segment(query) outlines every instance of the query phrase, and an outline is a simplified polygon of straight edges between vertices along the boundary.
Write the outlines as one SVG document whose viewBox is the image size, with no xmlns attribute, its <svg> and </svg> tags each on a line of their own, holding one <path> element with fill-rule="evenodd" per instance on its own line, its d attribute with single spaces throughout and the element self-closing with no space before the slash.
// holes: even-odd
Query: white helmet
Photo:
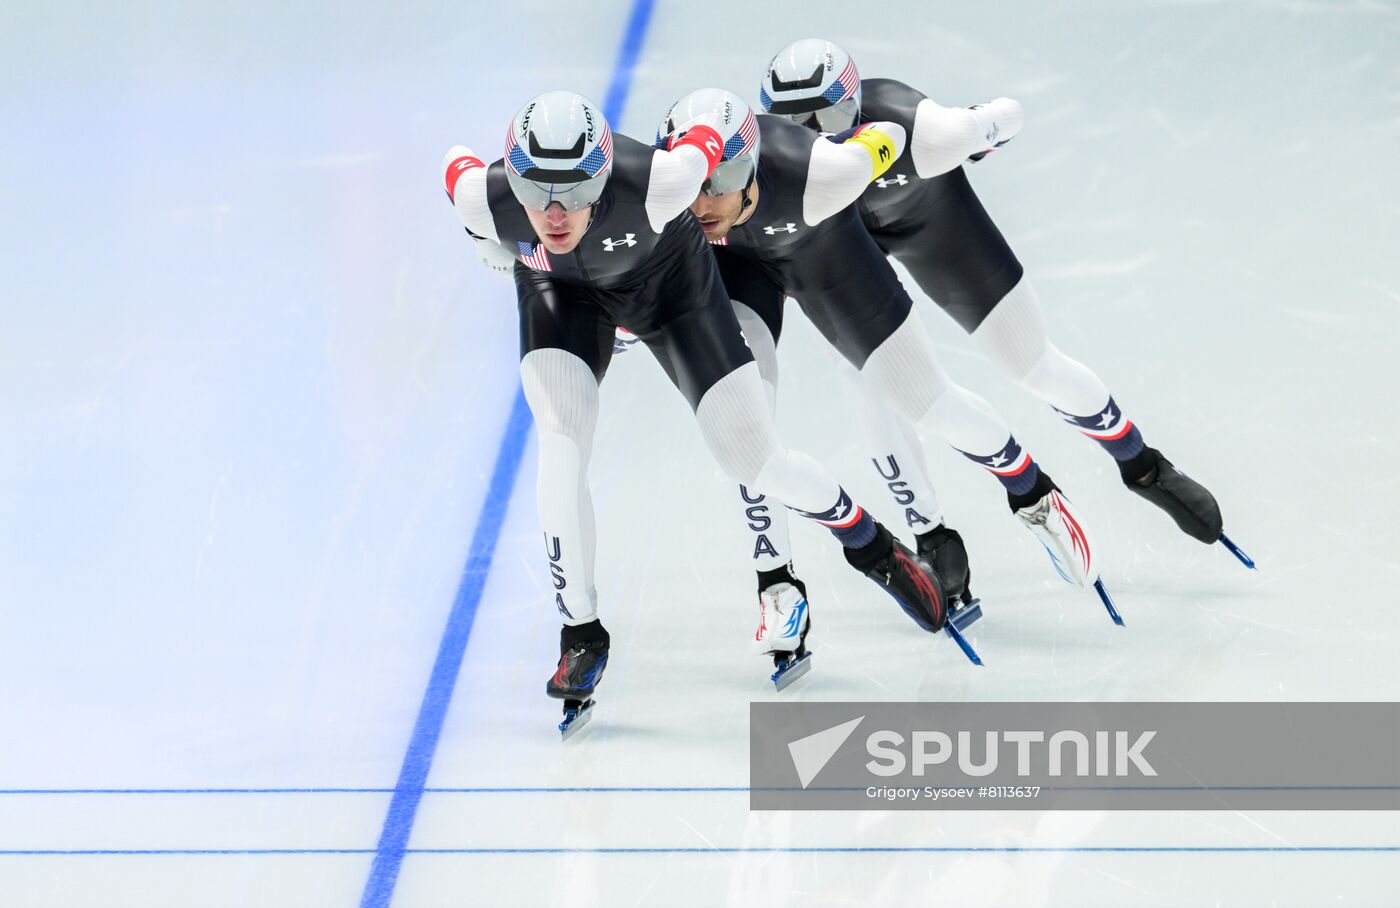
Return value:
<svg viewBox="0 0 1400 908">
<path fill-rule="evenodd" d="M 567 91 L 550 91 L 534 97 L 515 115 L 507 135 L 504 158 L 509 185 L 520 204 L 529 209 L 542 210 L 559 201 L 567 211 L 577 211 L 597 203 L 610 174 L 612 159 L 612 143 L 610 127 L 600 111 L 582 95 Z"/>
<path fill-rule="evenodd" d="M 786 117 L 797 123 L 814 127 L 824 132 L 835 133 L 851 128 L 858 118 L 861 99 L 860 77 L 852 58 L 837 45 L 822 39 L 803 39 L 788 46 L 778 53 L 769 64 L 760 89 L 760 102 L 765 112 Z"/>
<path fill-rule="evenodd" d="M 755 176 L 759 154 L 760 138 L 754 111 L 733 93 L 720 89 L 708 88 L 691 92 L 673 104 L 657 129 L 657 142 L 674 141 L 695 123 L 702 123 L 715 129 L 723 145 L 721 159 L 702 188 L 707 195 L 715 196 L 746 189 Z"/>
</svg>

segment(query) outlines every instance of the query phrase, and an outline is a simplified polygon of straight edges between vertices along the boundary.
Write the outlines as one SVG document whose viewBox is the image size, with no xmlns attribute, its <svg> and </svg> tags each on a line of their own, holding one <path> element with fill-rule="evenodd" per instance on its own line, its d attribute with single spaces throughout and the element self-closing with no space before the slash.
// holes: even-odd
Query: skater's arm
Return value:
<svg viewBox="0 0 1400 908">
<path fill-rule="evenodd" d="M 443 176 L 445 188 L 463 225 L 474 238 L 495 242 L 499 240 L 489 205 L 487 193 L 487 165 L 469 149 L 463 146 L 455 146 L 445 154 L 443 161 Z"/>
<path fill-rule="evenodd" d="M 646 209 L 652 229 L 659 234 L 668 223 L 689 208 L 721 158 L 723 146 L 716 131 L 708 125 L 694 123 L 672 141 L 669 148 L 659 149 L 654 153 L 646 203 Z"/>
<path fill-rule="evenodd" d="M 944 107 L 926 98 L 918 104 L 910 140 L 911 154 L 918 177 L 927 179 L 950 171 L 971 157 L 977 158 L 1014 137 L 1022 127 L 1023 113 L 1019 102 L 1002 97 L 970 109 Z"/>
<path fill-rule="evenodd" d="M 803 216 L 808 225 L 814 226 L 856 201 L 870 182 L 884 173 L 904 151 L 906 134 L 904 128 L 892 122 L 874 122 L 837 136 L 819 138 L 813 145 L 804 197 Z"/>
<path fill-rule="evenodd" d="M 493 272 L 507 276 L 512 274 L 516 260 L 515 256 L 498 242 L 482 237 L 473 236 L 477 254 L 484 265 Z"/>
</svg>

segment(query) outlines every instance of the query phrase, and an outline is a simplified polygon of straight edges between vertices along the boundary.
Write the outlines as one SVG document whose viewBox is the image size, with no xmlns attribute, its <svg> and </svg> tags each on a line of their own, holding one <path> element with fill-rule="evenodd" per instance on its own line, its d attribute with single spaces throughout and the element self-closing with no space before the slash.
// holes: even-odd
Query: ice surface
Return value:
<svg viewBox="0 0 1400 908">
<path fill-rule="evenodd" d="M 510 6 L 26 5 L 0 12 L 0 174 L 0 716 L 0 876 L 7 906 L 342 906 L 358 902 L 480 510 L 516 382 L 513 289 L 479 266 L 437 184 L 441 152 L 458 141 L 495 156 L 510 112 L 534 92 L 569 86 L 602 101 L 628 16 L 625 5 L 540 13 Z M 825 534 L 796 528 L 797 560 L 812 596 L 816 669 L 783 696 L 807 699 L 1394 699 L 1400 695 L 1394 390 L 1400 326 L 1400 10 L 1388 3 L 1076 3 L 658 7 L 643 42 L 620 131 L 645 137 L 675 96 L 709 83 L 752 95 L 764 62 L 785 42 L 818 33 L 844 44 L 867 76 L 899 77 L 949 105 L 1016 96 L 1028 110 L 1025 132 L 969 173 L 1039 289 L 1056 343 L 1097 370 L 1154 444 L 1218 494 L 1230 533 L 1260 564 L 1257 574 L 1177 533 L 1166 518 L 1120 489 L 1112 461 L 988 365 L 953 323 L 919 298 L 949 372 L 995 404 L 1092 523 L 1126 629 L 1114 628 L 1093 596 L 1066 588 L 1006 511 L 998 486 L 934 439 L 929 450 L 945 511 L 967 539 L 986 616 L 972 631 L 987 668 L 970 667 L 947 638 L 921 635 L 888 600 L 846 569 Z M 558 651 L 534 515 L 533 447 L 527 448 L 398 883 L 394 905 L 1141 905 L 1394 904 L 1400 855 L 1389 853 L 1104 852 L 1072 848 L 1400 846 L 1393 814 L 1201 813 L 749 813 L 746 794 L 748 702 L 772 698 L 768 667 L 746 649 L 755 609 L 731 487 L 705 454 L 686 405 L 643 350 L 618 358 L 605 382 L 592 479 L 600 529 L 598 587 L 615 648 L 592 727 L 561 748 L 543 685 Z M 853 419 L 857 399 L 814 331 L 791 306 L 783 342 L 780 424 L 789 443 L 824 459 L 877 514 L 888 510 Z M 156 850 L 152 855 L 23 855 L 41 850 Z M 916 853 L 791 852 L 783 849 L 944 848 Z M 130 793 L 131 789 L 236 789 L 218 793 Z M 199 849 L 313 853 L 194 855 Z"/>
</svg>

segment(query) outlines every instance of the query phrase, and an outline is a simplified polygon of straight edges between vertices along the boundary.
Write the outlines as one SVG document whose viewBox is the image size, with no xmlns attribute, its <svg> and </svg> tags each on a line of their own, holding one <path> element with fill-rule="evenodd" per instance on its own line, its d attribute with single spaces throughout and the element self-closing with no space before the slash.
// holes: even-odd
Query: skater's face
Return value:
<svg viewBox="0 0 1400 908">
<path fill-rule="evenodd" d="M 747 219 L 743 202 L 746 191 L 756 194 L 757 188 L 756 183 L 748 190 L 740 190 L 712 197 L 702 191 L 689 208 L 698 220 L 708 239 L 712 241 L 724 238 L 733 227 Z"/>
<path fill-rule="evenodd" d="M 549 253 L 556 254 L 565 254 L 574 250 L 580 242 L 588 226 L 592 212 L 591 207 L 568 213 L 559 202 L 555 202 L 543 211 L 524 209 L 531 224 L 541 242 Z"/>
</svg>

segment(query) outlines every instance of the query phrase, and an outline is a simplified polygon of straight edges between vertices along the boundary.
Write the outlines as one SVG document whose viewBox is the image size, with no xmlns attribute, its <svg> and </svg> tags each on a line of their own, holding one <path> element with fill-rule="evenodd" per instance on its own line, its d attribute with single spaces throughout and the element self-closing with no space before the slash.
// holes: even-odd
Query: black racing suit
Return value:
<svg viewBox="0 0 1400 908">
<path fill-rule="evenodd" d="M 803 221 L 804 199 L 814 140 L 813 131 L 776 116 L 760 115 L 761 149 L 757 177 L 759 192 L 753 215 L 713 246 L 729 296 L 749 306 L 763 319 L 776 341 L 780 334 L 784 293 L 792 294 L 825 338 L 857 369 L 906 320 L 913 304 L 880 248 L 864 227 L 854 204 L 812 227 Z"/>
<path fill-rule="evenodd" d="M 579 246 L 565 256 L 546 252 L 507 183 L 504 163 L 498 160 L 487 168 L 487 195 L 500 244 L 521 257 L 514 270 L 519 305 L 521 356 L 540 348 L 561 348 L 581 358 L 601 382 L 611 358 L 615 326 L 625 326 L 646 344 L 694 409 L 713 383 L 752 360 L 699 225 L 688 211 L 670 221 L 658 235 L 650 226 L 646 205 L 654 148 L 614 132 L 612 173 Z"/>
<path fill-rule="evenodd" d="M 904 152 L 881 178 L 871 183 L 858 202 L 859 215 L 877 244 L 906 267 L 921 289 L 970 334 L 1024 275 L 1022 266 L 976 196 L 961 166 L 928 180 L 917 177 L 912 157 L 915 111 L 925 96 L 907 85 L 890 79 L 863 79 L 860 122 L 889 121 L 903 126 L 911 138 Z"/>
</svg>

